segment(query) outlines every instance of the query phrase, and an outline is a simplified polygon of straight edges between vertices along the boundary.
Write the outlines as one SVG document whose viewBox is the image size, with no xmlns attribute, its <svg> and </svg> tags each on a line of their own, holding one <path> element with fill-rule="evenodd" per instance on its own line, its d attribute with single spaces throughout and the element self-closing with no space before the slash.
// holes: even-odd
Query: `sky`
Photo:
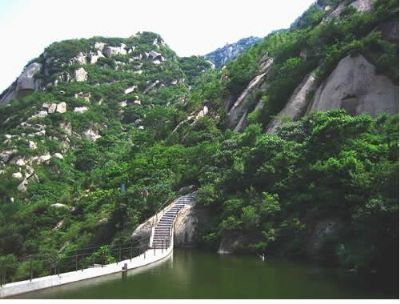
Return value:
<svg viewBox="0 0 400 304">
<path fill-rule="evenodd" d="M 315 0 L 107 0 L 0 0 L 0 93 L 12 83 L 30 60 L 40 55 L 46 47 L 55 41 L 77 38 L 89 38 L 95 36 L 118 37 L 128 37 L 140 31 L 151 31 L 160 34 L 168 45 L 180 56 L 203 55 L 225 45 L 249 36 L 263 37 L 274 30 L 286 28 L 312 4 Z"/>
</svg>

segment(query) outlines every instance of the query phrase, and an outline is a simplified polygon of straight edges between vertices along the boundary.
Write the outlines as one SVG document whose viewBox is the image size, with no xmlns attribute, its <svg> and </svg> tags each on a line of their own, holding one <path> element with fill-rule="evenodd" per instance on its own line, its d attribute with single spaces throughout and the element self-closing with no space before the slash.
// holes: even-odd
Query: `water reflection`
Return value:
<svg viewBox="0 0 400 304">
<path fill-rule="evenodd" d="M 295 262 L 267 259 L 263 262 L 256 256 L 220 256 L 213 253 L 179 250 L 175 250 L 174 255 L 156 265 L 129 271 L 124 276 L 117 274 L 27 294 L 21 297 L 26 298 L 151 298 L 155 299 L 176 298 L 258 298 L 287 299 L 296 298 L 300 299 L 309 298 L 394 298 L 398 296 L 398 290 L 381 291 L 370 284 L 365 285 L 363 281 L 371 278 L 359 278 L 352 273 L 312 266 Z"/>
</svg>

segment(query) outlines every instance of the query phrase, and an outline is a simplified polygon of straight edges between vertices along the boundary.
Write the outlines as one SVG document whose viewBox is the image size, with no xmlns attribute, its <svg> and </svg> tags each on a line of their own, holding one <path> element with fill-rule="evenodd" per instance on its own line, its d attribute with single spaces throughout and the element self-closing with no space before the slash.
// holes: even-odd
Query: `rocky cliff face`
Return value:
<svg viewBox="0 0 400 304">
<path fill-rule="evenodd" d="M 236 58 L 244 51 L 256 43 L 261 39 L 257 37 L 248 37 L 239 40 L 235 43 L 230 44 L 226 44 L 225 46 L 205 55 L 205 57 L 209 60 L 214 64 L 216 68 L 220 68 L 226 64 L 230 61 L 234 60 Z"/>
<path fill-rule="evenodd" d="M 282 124 L 285 119 L 295 120 L 301 117 L 306 111 L 309 103 L 308 94 L 315 89 L 315 84 L 316 80 L 315 71 L 305 77 L 303 81 L 296 89 L 292 95 L 282 111 L 271 121 L 267 127 L 267 132 L 271 133 L 275 132 L 278 127 Z"/>
<path fill-rule="evenodd" d="M 324 111 L 337 108 L 344 109 L 352 114 L 356 114 L 367 113 L 375 116 L 381 113 L 393 114 L 398 113 L 399 107 L 399 88 L 387 77 L 383 75 L 377 75 L 375 66 L 368 62 L 361 54 L 355 57 L 347 56 L 341 60 L 335 69 L 323 83 L 318 88 L 307 112 Z"/>
<path fill-rule="evenodd" d="M 0 105 L 6 104 L 12 100 L 12 99 L 22 97 L 27 94 L 33 91 L 38 90 L 41 86 L 41 80 L 35 78 L 35 76 L 39 74 L 41 70 L 42 66 L 39 62 L 33 62 L 26 66 L 21 74 L 13 84 L 0 95 Z"/>
<path fill-rule="evenodd" d="M 295 120 L 315 111 L 327 111 L 333 109 L 343 109 L 353 115 L 367 113 L 376 116 L 381 113 L 396 114 L 398 110 L 399 97 L 398 90 L 398 68 L 390 66 L 389 59 L 396 66 L 396 48 L 398 50 L 398 18 L 393 7 L 390 12 L 390 4 L 382 4 L 368 0 L 334 1 L 329 5 L 323 0 L 316 2 L 313 10 L 308 11 L 291 28 L 301 27 L 310 36 L 304 35 L 303 40 L 295 43 L 289 48 L 283 42 L 281 48 L 286 48 L 292 57 L 286 57 L 286 63 L 282 59 L 285 55 L 273 49 L 287 36 L 296 35 L 291 32 L 272 34 L 247 54 L 247 58 L 260 56 L 257 62 L 259 67 L 248 84 L 236 98 L 226 98 L 226 126 L 240 132 L 247 126 L 249 114 L 257 112 L 264 117 L 257 122 L 264 124 L 266 132 L 275 132 L 284 121 Z M 359 35 L 349 40 L 337 32 L 350 29 Z M 261 56 L 262 51 L 269 53 L 269 60 L 266 65 Z M 364 27 L 361 32 L 353 19 L 358 19 Z M 305 67 L 301 73 L 294 64 Z M 329 59 L 325 53 L 335 49 L 337 54 L 332 51 Z M 327 39 L 330 35 L 334 36 L 333 40 Z M 315 44 L 315 41 L 320 41 L 321 45 Z M 292 71 L 286 72 L 291 65 Z M 333 35 L 331 31 L 338 31 Z M 386 53 L 390 53 L 391 60 Z M 244 59 L 240 64 L 245 64 Z M 274 53 L 279 55 L 275 58 Z"/>
<path fill-rule="evenodd" d="M 254 94 L 258 91 L 263 84 L 273 62 L 273 59 L 266 56 L 261 62 L 257 74 L 250 82 L 244 91 L 240 95 L 233 103 L 233 105 L 227 104 L 228 111 L 227 120 L 227 126 L 236 130 L 234 131 L 239 131 L 243 130 L 247 123 L 246 119 L 249 112 L 253 110 L 252 106 L 252 102 L 255 98 Z M 262 107 L 262 102 L 258 101 L 256 108 Z"/>
</svg>

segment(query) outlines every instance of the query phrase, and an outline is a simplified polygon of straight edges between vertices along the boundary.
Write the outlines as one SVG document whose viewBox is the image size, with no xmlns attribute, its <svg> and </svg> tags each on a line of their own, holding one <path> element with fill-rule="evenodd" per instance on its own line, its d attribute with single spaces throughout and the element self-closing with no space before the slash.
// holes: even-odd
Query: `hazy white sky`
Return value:
<svg viewBox="0 0 400 304">
<path fill-rule="evenodd" d="M 51 42 L 74 38 L 88 38 L 93 36 L 128 37 L 139 31 L 152 31 L 160 34 L 169 46 L 181 56 L 205 54 L 229 42 L 233 42 L 248 36 L 265 36 L 273 30 L 289 27 L 294 20 L 314 2 L 314 0 L 110 0 L 106 1 L 100 0 L 0 0 L 0 93 L 4 90 L 20 73 L 27 62 L 41 53 Z"/>
</svg>

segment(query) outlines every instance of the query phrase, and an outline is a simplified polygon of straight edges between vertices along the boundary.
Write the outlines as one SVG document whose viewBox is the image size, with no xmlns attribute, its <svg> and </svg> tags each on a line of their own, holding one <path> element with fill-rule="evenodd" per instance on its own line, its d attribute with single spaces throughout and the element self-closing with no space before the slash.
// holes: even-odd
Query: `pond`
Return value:
<svg viewBox="0 0 400 304">
<path fill-rule="evenodd" d="M 121 273 L 33 292 L 18 296 L 18 298 L 49 298 L 72 299 L 80 298 L 85 299 L 104 298 L 125 299 L 123 298 L 152 299 L 188 298 L 194 299 L 229 298 L 289 299 L 320 298 L 398 298 L 398 289 L 395 285 L 386 283 L 372 275 L 368 277 L 361 277 L 353 272 L 321 267 L 295 262 L 267 258 L 264 262 L 255 255 L 243 255 L 221 256 L 214 253 L 191 250 L 175 250 L 174 255 L 154 266 L 142 269 L 132 270 L 124 274 Z"/>
</svg>

